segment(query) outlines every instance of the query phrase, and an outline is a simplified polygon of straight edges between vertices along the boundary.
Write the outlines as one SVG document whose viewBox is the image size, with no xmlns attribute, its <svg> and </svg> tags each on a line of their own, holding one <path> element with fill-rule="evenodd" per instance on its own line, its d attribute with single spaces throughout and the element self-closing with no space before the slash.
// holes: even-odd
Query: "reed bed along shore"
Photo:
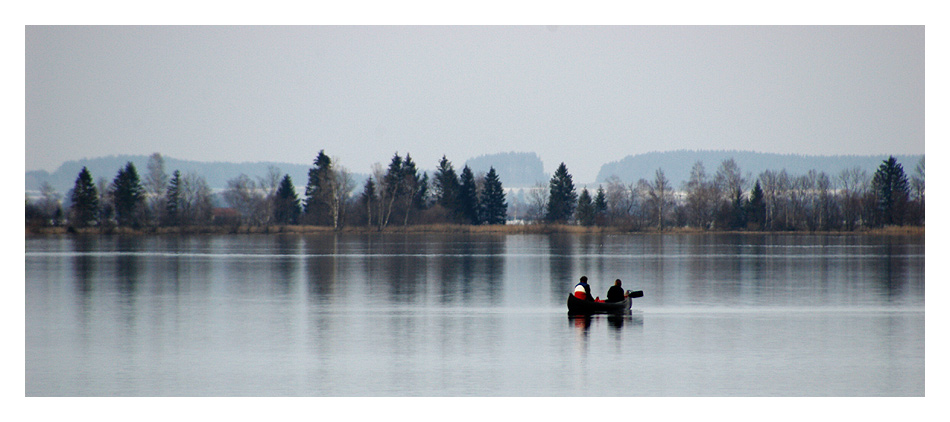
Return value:
<svg viewBox="0 0 950 422">
<path fill-rule="evenodd" d="M 71 227 L 27 227 L 25 231 L 27 236 L 45 235 L 67 235 L 71 234 L 92 235 L 171 235 L 175 234 L 208 235 L 253 234 L 257 235 L 294 234 L 298 235 L 344 233 L 367 234 L 494 234 L 500 235 L 517 234 L 553 234 L 557 233 L 574 234 L 720 234 L 728 233 L 784 235 L 805 234 L 867 235 L 924 236 L 925 226 L 897 226 L 849 231 L 750 231 L 707 230 L 692 228 L 671 228 L 660 231 L 656 229 L 647 229 L 633 230 L 629 228 L 612 226 L 601 227 L 595 226 L 590 227 L 561 224 L 495 225 L 478 225 L 433 224 L 428 225 L 392 226 L 383 228 L 360 226 L 345 227 L 339 230 L 324 226 L 289 225 L 251 226 L 207 226 L 131 228 L 125 227 L 100 228 L 96 227 L 75 228 Z"/>
</svg>

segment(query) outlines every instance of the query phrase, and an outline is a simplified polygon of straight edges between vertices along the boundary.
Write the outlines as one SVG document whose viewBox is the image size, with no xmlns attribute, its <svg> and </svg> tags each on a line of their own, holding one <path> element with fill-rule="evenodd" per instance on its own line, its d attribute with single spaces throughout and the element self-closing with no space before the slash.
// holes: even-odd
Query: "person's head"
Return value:
<svg viewBox="0 0 950 422">
<path fill-rule="evenodd" d="M 616 279 L 615 282 L 614 286 L 621 286 L 621 281 L 620 279 Z"/>
<path fill-rule="evenodd" d="M 589 279 L 585 276 L 581 276 L 583 277 L 580 277 L 580 281 L 581 283 L 585 283 L 586 284 L 588 280 Z"/>
</svg>

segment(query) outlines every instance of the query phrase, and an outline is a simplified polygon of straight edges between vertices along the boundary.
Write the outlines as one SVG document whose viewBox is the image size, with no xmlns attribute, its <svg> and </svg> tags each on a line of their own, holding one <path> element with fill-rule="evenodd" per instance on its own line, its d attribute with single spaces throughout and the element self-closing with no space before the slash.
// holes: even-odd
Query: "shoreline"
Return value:
<svg viewBox="0 0 950 422">
<path fill-rule="evenodd" d="M 25 236 L 92 235 L 129 235 L 138 236 L 171 235 L 319 235 L 339 233 L 348 234 L 492 234 L 498 235 L 531 234 L 607 234 L 611 235 L 702 234 L 714 235 L 719 234 L 782 235 L 849 235 L 860 236 L 864 235 L 889 236 L 925 236 L 925 226 L 897 226 L 849 231 L 772 231 L 750 230 L 707 230 L 688 228 L 633 230 L 621 227 L 592 227 L 552 224 L 512 225 L 483 225 L 479 226 L 463 225 L 437 224 L 433 225 L 393 226 L 380 230 L 374 227 L 357 226 L 344 228 L 339 230 L 323 226 L 302 226 L 298 225 L 284 226 L 197 226 L 181 227 L 113 228 L 103 229 L 96 227 L 83 228 L 61 227 L 26 227 Z"/>
</svg>

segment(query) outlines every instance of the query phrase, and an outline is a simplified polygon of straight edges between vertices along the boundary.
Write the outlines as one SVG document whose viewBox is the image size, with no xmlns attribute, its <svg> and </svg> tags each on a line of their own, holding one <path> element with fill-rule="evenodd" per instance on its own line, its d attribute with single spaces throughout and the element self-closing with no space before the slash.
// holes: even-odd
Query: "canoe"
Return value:
<svg viewBox="0 0 950 422">
<path fill-rule="evenodd" d="M 567 302 L 569 314 L 579 315 L 613 313 L 623 313 L 629 311 L 632 305 L 632 297 L 628 296 L 621 302 L 594 302 L 579 299 L 569 294 Z"/>
</svg>

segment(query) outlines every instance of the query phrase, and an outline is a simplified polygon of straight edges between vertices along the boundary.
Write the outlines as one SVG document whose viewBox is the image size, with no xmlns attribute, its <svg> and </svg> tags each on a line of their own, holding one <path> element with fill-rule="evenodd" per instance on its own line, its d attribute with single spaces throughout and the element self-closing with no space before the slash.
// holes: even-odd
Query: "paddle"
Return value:
<svg viewBox="0 0 950 422">
<path fill-rule="evenodd" d="M 629 291 L 628 289 L 627 294 L 627 296 L 631 298 L 636 298 L 643 297 L 643 292 L 642 290 L 634 291 Z"/>
</svg>

